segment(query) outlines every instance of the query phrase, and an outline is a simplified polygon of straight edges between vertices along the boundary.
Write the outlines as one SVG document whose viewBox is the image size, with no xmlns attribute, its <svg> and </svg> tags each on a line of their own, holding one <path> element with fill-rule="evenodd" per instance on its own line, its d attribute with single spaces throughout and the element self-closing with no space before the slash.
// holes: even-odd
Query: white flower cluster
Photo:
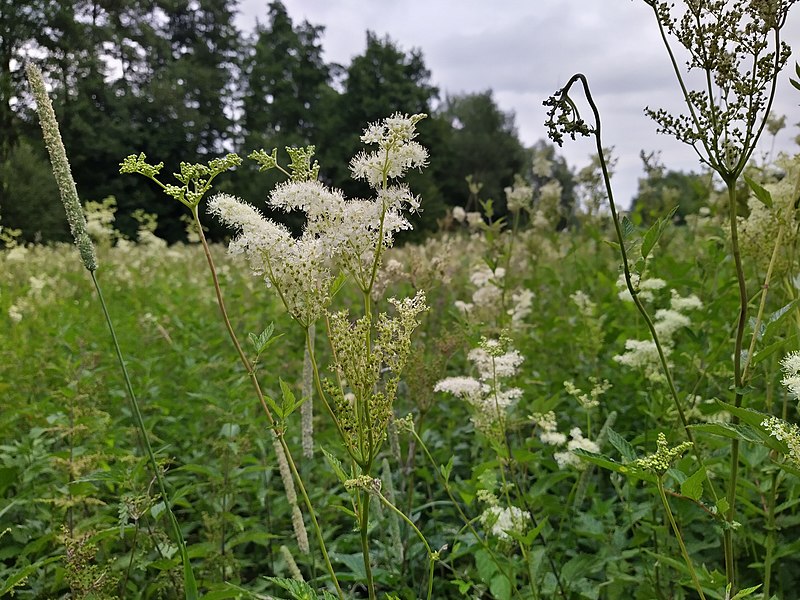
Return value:
<svg viewBox="0 0 800 600">
<path fill-rule="evenodd" d="M 652 278 L 641 280 L 639 274 L 631 273 L 631 282 L 640 299 L 650 302 L 654 300 L 654 292 L 666 287 L 667 283 L 663 280 L 658 278 Z M 633 302 L 633 299 L 627 287 L 624 274 L 620 273 L 617 282 L 617 287 L 619 291 L 618 295 L 621 300 Z"/>
<path fill-rule="evenodd" d="M 781 362 L 784 374 L 782 384 L 786 386 L 791 395 L 796 399 L 800 399 L 800 352 L 795 351 L 790 353 L 783 358 Z"/>
<path fill-rule="evenodd" d="M 515 212 L 522 210 L 530 210 L 532 207 L 534 189 L 524 181 L 521 177 L 517 176 L 514 185 L 504 188 L 506 196 L 508 210 Z"/>
<path fill-rule="evenodd" d="M 776 233 L 783 226 L 783 235 L 776 262 L 773 266 L 774 272 L 779 273 L 784 272 L 792 266 L 793 257 L 792 252 L 797 240 L 799 222 L 795 205 L 800 189 L 800 154 L 793 157 L 782 155 L 774 162 L 783 172 L 783 176 L 779 181 L 772 183 L 764 183 L 763 187 L 770 193 L 772 203 L 769 207 L 752 195 L 748 200 L 748 217 L 738 217 L 740 245 L 743 255 L 754 259 L 760 269 L 765 270 L 771 259 L 776 242 Z"/>
<path fill-rule="evenodd" d="M 506 272 L 505 268 L 497 266 L 494 270 L 485 264 L 479 264 L 470 275 L 470 281 L 476 288 L 471 297 L 472 302 L 455 301 L 454 306 L 467 318 L 485 319 L 495 315 L 503 309 L 503 298 Z M 523 288 L 519 288 L 510 293 L 510 306 L 504 310 L 511 318 L 511 325 L 520 325 L 531 312 L 534 295 L 533 291 Z"/>
<path fill-rule="evenodd" d="M 516 375 L 524 359 L 518 351 L 510 347 L 507 340 L 484 339 L 479 347 L 470 351 L 468 357 L 478 371 L 478 378 L 461 376 L 444 378 L 433 387 L 435 392 L 446 392 L 467 401 L 473 409 L 472 421 L 477 429 L 488 435 L 493 435 L 503 428 L 508 410 L 522 395 L 522 390 L 515 387 L 505 387 L 503 381 Z"/>
<path fill-rule="evenodd" d="M 585 469 L 586 465 L 573 451 L 577 449 L 582 449 L 590 452 L 599 453 L 600 449 L 597 443 L 583 436 L 582 430 L 574 426 L 570 431 L 570 439 L 563 433 L 557 431 L 557 420 L 554 412 L 550 411 L 546 413 L 533 413 L 529 418 L 539 429 L 539 438 L 543 443 L 551 446 L 558 447 L 566 445 L 566 450 L 553 453 L 554 458 L 561 469 L 569 467 L 579 470 Z"/>
<path fill-rule="evenodd" d="M 659 338 L 665 356 L 669 358 L 674 346 L 674 336 L 681 328 L 690 326 L 692 320 L 681 311 L 702 309 L 702 303 L 694 294 L 683 298 L 673 289 L 671 293 L 670 309 L 658 309 L 655 314 L 654 326 Z M 646 378 L 654 382 L 664 382 L 665 378 L 660 361 L 656 345 L 653 340 L 636 340 L 630 339 L 625 342 L 626 352 L 612 357 L 617 362 L 628 367 L 643 370 Z M 657 287 L 646 287 L 645 290 L 660 289 L 664 286 L 659 283 Z M 662 280 L 653 279 L 645 281 L 654 281 L 661 282 Z M 643 289 L 640 285 L 640 297 Z"/>
<path fill-rule="evenodd" d="M 480 521 L 483 526 L 488 528 L 489 533 L 504 541 L 511 541 L 512 539 L 508 532 L 515 532 L 519 534 L 524 534 L 527 525 L 531 519 L 530 513 L 514 506 L 504 508 L 496 505 L 485 508 L 480 517 Z"/>
<path fill-rule="evenodd" d="M 412 139 L 416 136 L 416 125 L 425 115 L 404 116 L 396 114 L 380 123 L 370 125 L 362 137 L 363 142 L 378 144 L 379 150 L 370 153 L 362 152 L 350 162 L 353 177 L 366 180 L 377 192 L 375 200 L 346 200 L 340 191 L 332 190 L 315 180 L 291 180 L 277 186 L 268 197 L 269 206 L 287 211 L 304 211 L 308 219 L 300 238 L 293 237 L 287 228 L 264 218 L 257 209 L 227 194 L 219 194 L 209 201 L 209 212 L 240 233 L 229 246 L 229 253 L 246 255 L 254 273 L 273 285 L 290 313 L 300 324 L 307 326 L 315 322 L 330 303 L 330 289 L 336 273 L 341 270 L 350 273 L 362 290 L 367 291 L 372 287 L 384 250 L 393 244 L 394 236 L 398 231 L 412 228 L 403 211 L 419 209 L 419 201 L 405 185 L 389 185 L 388 180 L 402 177 L 409 168 L 425 166 L 428 151 Z"/>
<path fill-rule="evenodd" d="M 789 423 L 776 417 L 771 417 L 762 421 L 761 425 L 769 430 L 771 436 L 787 444 L 789 452 L 789 459 L 793 462 L 795 466 L 800 467 L 800 428 L 795 424 Z"/>
</svg>

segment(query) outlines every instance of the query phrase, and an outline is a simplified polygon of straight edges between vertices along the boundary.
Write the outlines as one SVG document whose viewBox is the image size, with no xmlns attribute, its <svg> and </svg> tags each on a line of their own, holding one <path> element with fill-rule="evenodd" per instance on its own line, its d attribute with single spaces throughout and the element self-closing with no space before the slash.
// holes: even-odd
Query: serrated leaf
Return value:
<svg viewBox="0 0 800 600">
<path fill-rule="evenodd" d="M 321 449 L 325 458 L 327 462 L 342 484 L 344 484 L 348 478 L 343 469 L 340 461 L 328 451 L 323 447 Z"/>
<path fill-rule="evenodd" d="M 635 231 L 635 227 L 631 221 L 627 216 L 623 216 L 622 223 L 622 229 L 623 239 L 629 238 Z"/>
<path fill-rule="evenodd" d="M 745 442 L 763 444 L 762 438 L 748 425 L 728 423 L 706 423 L 689 425 L 689 429 L 732 439 L 738 439 Z"/>
<path fill-rule="evenodd" d="M 584 460 L 601 467 L 625 475 L 625 476 L 643 480 L 652 483 L 656 483 L 656 475 L 639 469 L 635 469 L 623 464 L 619 463 L 608 457 L 603 455 L 594 453 L 581 449 L 577 449 L 572 452 Z"/>
<path fill-rule="evenodd" d="M 769 208 L 773 207 L 773 201 L 770 192 L 763 187 L 758 183 L 746 175 L 743 176 L 747 184 L 753 192 L 756 198 Z"/>
<path fill-rule="evenodd" d="M 626 462 L 630 462 L 636 460 L 637 456 L 636 452 L 629 442 L 628 442 L 618 433 L 609 427 L 607 430 L 607 439 L 620 454 Z"/>
<path fill-rule="evenodd" d="M 440 472 L 445 481 L 449 481 L 450 475 L 452 471 L 454 460 L 455 457 L 451 456 L 446 465 L 439 465 Z"/>
<path fill-rule="evenodd" d="M 706 477 L 705 468 L 701 467 L 700 469 L 680 484 L 681 494 L 694 500 L 697 501 L 701 498 L 703 489 L 703 483 Z"/>
<path fill-rule="evenodd" d="M 281 378 L 279 378 L 279 383 L 282 393 L 282 400 L 283 418 L 288 417 L 295 409 L 298 405 L 296 398 L 289 385 Z"/>
</svg>

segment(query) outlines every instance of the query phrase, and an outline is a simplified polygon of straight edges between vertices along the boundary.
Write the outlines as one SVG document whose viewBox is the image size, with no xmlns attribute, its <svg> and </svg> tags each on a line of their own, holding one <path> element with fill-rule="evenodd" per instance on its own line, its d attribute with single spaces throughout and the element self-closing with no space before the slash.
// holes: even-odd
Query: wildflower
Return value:
<svg viewBox="0 0 800 600">
<path fill-rule="evenodd" d="M 452 210 L 452 215 L 453 219 L 459 223 L 465 223 L 467 216 L 467 214 L 464 208 L 460 206 L 455 206 Z"/>
<path fill-rule="evenodd" d="M 350 168 L 354 178 L 364 180 L 376 189 L 384 188 L 387 179 L 401 178 L 409 168 L 423 167 L 427 164 L 428 154 L 425 148 L 413 140 L 416 136 L 416 124 L 428 115 L 418 114 L 409 116 L 396 113 L 380 123 L 371 124 L 361 137 L 362 142 L 369 144 L 378 144 L 379 150 L 370 153 L 362 152 L 351 160 Z"/>
<path fill-rule="evenodd" d="M 770 435 L 778 440 L 787 444 L 789 451 L 789 457 L 796 467 L 800 467 L 800 428 L 795 424 L 789 423 L 776 417 L 771 417 L 762 421 L 761 425 L 769 430 Z"/>
<path fill-rule="evenodd" d="M 661 372 L 661 364 L 656 345 L 652 340 L 626 340 L 625 345 L 626 351 L 624 354 L 616 355 L 612 358 L 617 362 L 628 367 L 643 369 L 645 373 L 645 377 L 650 380 L 656 382 L 660 382 L 664 381 L 664 376 Z"/>
<path fill-rule="evenodd" d="M 556 446 L 560 446 L 566 443 L 567 439 L 566 435 L 557 431 L 557 426 L 556 415 L 552 410 L 546 413 L 535 413 L 530 416 L 531 421 L 540 428 L 539 437 L 542 442 L 548 445 Z"/>
<path fill-rule="evenodd" d="M 514 506 L 503 508 L 496 506 L 490 506 L 481 514 L 480 518 L 481 524 L 485 527 L 489 528 L 489 533 L 504 541 L 511 541 L 512 539 L 508 532 L 514 532 L 520 534 L 524 533 L 527 524 L 531 519 L 530 513 Z"/>
<path fill-rule="evenodd" d="M 782 384 L 787 387 L 793 398 L 800 399 L 800 352 L 795 351 L 788 354 L 782 359 L 781 364 L 785 375 L 782 380 Z"/>
<path fill-rule="evenodd" d="M 574 453 L 574 450 L 581 449 L 589 452 L 598 453 L 600 449 L 597 443 L 583 436 L 582 430 L 575 426 L 570 432 L 570 440 L 567 444 L 567 450 L 563 452 L 558 452 L 553 455 L 560 469 L 570 467 L 582 470 L 586 468 L 586 464 Z"/>
<path fill-rule="evenodd" d="M 480 378 L 462 377 L 451 377 L 440 381 L 434 386 L 434 391 L 445 391 L 468 401 L 473 409 L 472 421 L 476 428 L 487 435 L 496 435 L 504 426 L 506 413 L 522 395 L 522 390 L 514 387 L 506 387 L 502 380 L 516 375 L 519 366 L 524 360 L 521 354 L 509 346 L 509 340 L 501 338 L 500 340 L 483 338 L 479 347 L 471 350 L 468 356 L 478 371 Z"/>
<path fill-rule="evenodd" d="M 590 377 L 589 381 L 594 385 L 588 394 L 577 388 L 571 380 L 564 381 L 563 385 L 568 393 L 577 399 L 581 406 L 587 410 L 599 406 L 599 397 L 611 388 L 611 384 L 606 380 L 600 381 L 594 377 Z"/>
<path fill-rule="evenodd" d="M 506 311 L 511 317 L 511 321 L 512 325 L 518 325 L 531 313 L 534 294 L 531 290 L 523 289 L 512 293 L 512 297 L 513 306 Z"/>
<path fill-rule="evenodd" d="M 510 211 L 517 212 L 521 210 L 530 208 L 533 200 L 533 188 L 528 185 L 518 174 L 515 178 L 514 185 L 504 188 L 507 200 L 507 206 Z"/>
</svg>

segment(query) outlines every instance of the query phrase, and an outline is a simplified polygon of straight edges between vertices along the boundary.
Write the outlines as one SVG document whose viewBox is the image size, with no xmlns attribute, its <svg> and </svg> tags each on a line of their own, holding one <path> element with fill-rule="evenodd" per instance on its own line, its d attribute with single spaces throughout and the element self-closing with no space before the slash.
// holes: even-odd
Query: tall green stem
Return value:
<svg viewBox="0 0 800 600">
<path fill-rule="evenodd" d="M 259 382 L 252 364 L 245 354 L 234 331 L 227 313 L 213 259 L 199 219 L 197 207 L 193 207 L 192 212 L 211 273 L 219 308 L 226 328 L 239 357 L 251 381 L 252 385 L 271 427 L 275 426 L 275 421 L 267 405 Z M 340 600 L 345 599 L 329 557 L 320 526 L 317 520 L 313 505 L 309 497 L 287 444 L 283 436 L 279 435 L 277 439 L 283 451 L 309 514 L 323 558 Z"/>
<path fill-rule="evenodd" d="M 163 476 L 152 449 L 137 398 L 135 394 L 119 344 L 110 314 L 94 270 L 90 274 L 98 296 L 109 330 L 128 394 L 134 419 L 141 435 L 141 440 L 146 453 L 165 507 L 169 523 L 183 563 L 185 594 L 186 600 L 194 600 L 199 597 L 196 583 L 191 566 L 182 532 L 171 507 L 170 499 Z"/>
<path fill-rule="evenodd" d="M 744 333 L 747 319 L 748 299 L 738 237 L 736 185 L 737 176 L 729 176 L 725 181 L 728 193 L 730 229 L 732 249 L 737 280 L 740 306 L 736 330 L 734 352 L 734 404 L 737 408 L 741 406 L 744 386 L 742 363 L 742 356 Z M 724 532 L 724 542 L 726 577 L 728 583 L 735 591 L 735 561 L 733 535 L 732 527 L 736 516 L 736 497 L 738 477 L 740 440 L 734 437 L 731 441 L 730 476 L 727 497 L 728 509 L 726 514 L 727 526 Z M 735 425 L 740 421 L 736 415 L 732 415 L 731 421 Z"/>
<path fill-rule="evenodd" d="M 700 584 L 692 562 L 689 555 L 669 505 L 664 488 L 662 479 L 660 476 L 656 483 L 664 507 L 669 521 L 679 544 L 681 552 L 690 574 L 696 589 L 700 596 L 701 600 L 705 600 L 704 593 Z"/>
</svg>

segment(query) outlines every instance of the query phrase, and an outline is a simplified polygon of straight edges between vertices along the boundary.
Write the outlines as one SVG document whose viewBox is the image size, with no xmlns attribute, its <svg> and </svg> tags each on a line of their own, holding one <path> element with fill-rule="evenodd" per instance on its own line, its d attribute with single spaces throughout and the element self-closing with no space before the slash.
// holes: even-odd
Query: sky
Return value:
<svg viewBox="0 0 800 600">
<path fill-rule="evenodd" d="M 346 65 L 365 50 L 367 29 L 381 37 L 388 36 L 404 51 L 419 49 L 441 96 L 491 90 L 500 109 L 514 113 L 520 139 L 527 147 L 546 137 L 544 101 L 578 72 L 585 74 L 601 114 L 604 146 L 613 147 L 618 163 L 613 183 L 615 198 L 626 207 L 636 192 L 638 178 L 644 175 L 639 151 L 659 151 L 667 169 L 698 171 L 700 166 L 693 149 L 655 131 L 655 123 L 642 112 L 645 106 L 681 112 L 684 105 L 651 9 L 641 0 L 386 0 L 282 0 L 293 21 L 326 26 L 322 39 L 325 60 Z M 782 34 L 789 46 L 797 45 L 778 87 L 773 113 L 787 116 L 787 127 L 777 136 L 773 147 L 771 135 L 763 137 L 758 151 L 764 156 L 782 150 L 793 153 L 799 150 L 793 140 L 798 133 L 800 94 L 788 82 L 795 61 L 800 59 L 800 7 L 795 7 Z M 567 138 L 559 151 L 574 169 L 588 164 L 594 145 L 588 138 L 574 142 Z M 253 27 L 257 20 L 266 23 L 268 0 L 240 0 L 238 23 L 245 31 Z"/>
</svg>

